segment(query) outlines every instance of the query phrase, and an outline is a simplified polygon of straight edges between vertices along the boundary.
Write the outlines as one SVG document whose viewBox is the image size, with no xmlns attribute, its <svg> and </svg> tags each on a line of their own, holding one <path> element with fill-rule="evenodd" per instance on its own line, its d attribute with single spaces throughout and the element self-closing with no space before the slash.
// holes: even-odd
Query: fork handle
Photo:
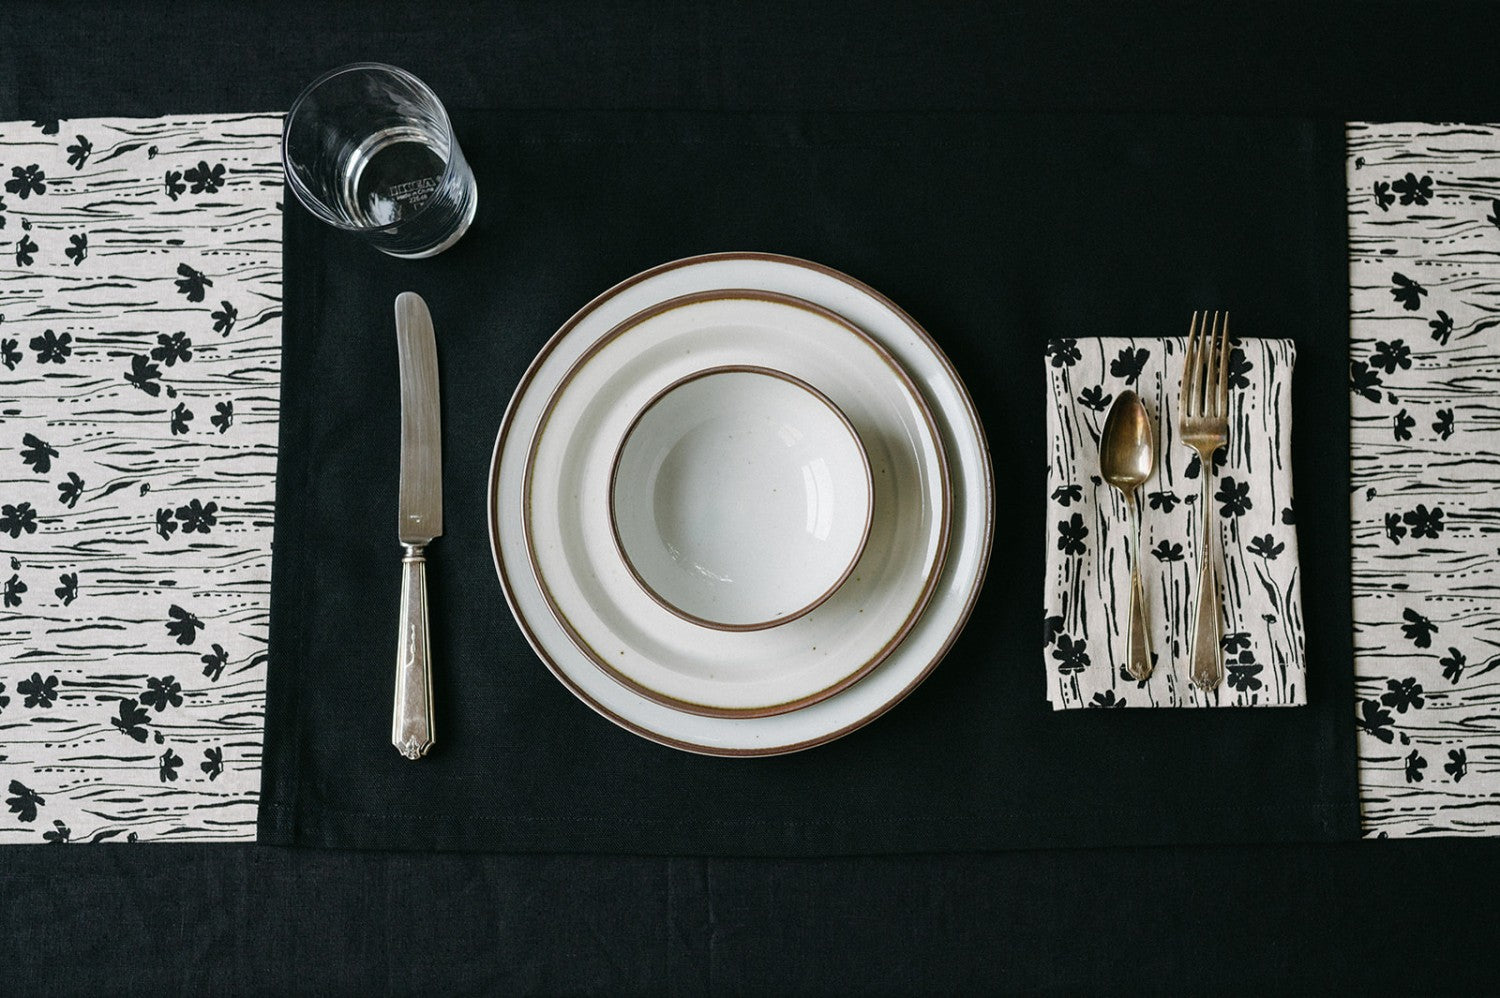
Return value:
<svg viewBox="0 0 1500 998">
<path fill-rule="evenodd" d="M 1212 511 L 1212 451 L 1201 455 L 1201 471 L 1202 540 L 1200 548 L 1197 606 L 1192 645 L 1190 678 L 1193 685 L 1204 691 L 1212 691 L 1218 687 L 1222 679 L 1220 655 L 1222 616 L 1220 583 L 1217 565 L 1218 534 Z"/>
</svg>

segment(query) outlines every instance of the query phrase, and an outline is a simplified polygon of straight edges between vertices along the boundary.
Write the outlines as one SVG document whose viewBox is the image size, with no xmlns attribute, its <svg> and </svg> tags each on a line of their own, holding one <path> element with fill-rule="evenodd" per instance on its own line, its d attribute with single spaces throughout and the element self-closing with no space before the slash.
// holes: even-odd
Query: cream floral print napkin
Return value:
<svg viewBox="0 0 1500 998">
<path fill-rule="evenodd" d="M 1236 340 L 1229 367 L 1232 388 L 1229 443 L 1214 462 L 1213 519 L 1224 551 L 1223 685 L 1207 694 L 1190 685 L 1188 660 L 1201 541 L 1199 503 L 1202 470 L 1197 454 L 1177 441 L 1177 400 L 1184 342 L 1181 338 L 1102 338 L 1051 341 L 1044 364 L 1050 389 L 1044 647 L 1048 697 L 1055 710 L 1088 707 L 1296 706 L 1306 703 L 1303 624 L 1291 470 L 1291 382 L 1296 349 L 1290 340 L 1254 339 Z M 1156 663 L 1152 678 L 1138 683 L 1124 671 L 1129 583 L 1129 526 L 1124 498 L 1098 474 L 1098 441 L 1110 403 L 1124 389 L 1135 389 L 1157 418 L 1159 468 L 1137 497 L 1143 518 L 1141 552 Z"/>
</svg>

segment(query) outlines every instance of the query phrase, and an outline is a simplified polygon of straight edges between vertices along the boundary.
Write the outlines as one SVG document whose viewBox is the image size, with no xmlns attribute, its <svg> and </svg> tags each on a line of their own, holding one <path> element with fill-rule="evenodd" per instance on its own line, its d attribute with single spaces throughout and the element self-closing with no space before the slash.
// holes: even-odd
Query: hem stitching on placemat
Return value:
<svg viewBox="0 0 1500 998">
<path fill-rule="evenodd" d="M 466 822 L 534 824 L 553 823 L 562 824 L 595 822 L 626 823 L 638 826 L 660 826 L 674 828 L 704 826 L 785 828 L 787 824 L 860 827 L 874 825 L 900 826 L 906 824 L 949 824 L 974 820 L 984 820 L 984 816 L 966 815 L 921 816 L 913 815 L 886 818 L 869 816 L 847 819 L 799 817 L 788 821 L 775 820 L 749 821 L 741 819 L 706 820 L 654 819 L 623 819 L 618 815 L 598 815 L 542 816 L 466 814 L 444 815 L 414 810 L 371 810 L 320 804 L 318 811 L 377 819 L 461 820 Z M 1267 808 L 1204 810 L 1199 812 L 1227 818 L 1256 816 L 1277 813 L 1279 809 Z M 1343 810 L 1341 805 L 1329 803 L 1310 806 L 1307 810 L 1317 814 L 1333 814 Z M 1028 811 L 1027 818 L 1072 818 L 1071 813 L 1051 811 Z M 264 804 L 261 809 L 290 814 L 296 827 L 294 806 L 279 804 Z M 1110 814 L 1136 814 L 1134 809 L 1099 807 L 1096 812 Z"/>
</svg>

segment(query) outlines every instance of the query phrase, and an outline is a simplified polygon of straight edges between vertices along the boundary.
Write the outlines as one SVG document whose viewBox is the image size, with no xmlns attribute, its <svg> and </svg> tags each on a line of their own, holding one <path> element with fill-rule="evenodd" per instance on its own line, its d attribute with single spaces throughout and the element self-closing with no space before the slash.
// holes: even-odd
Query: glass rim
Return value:
<svg viewBox="0 0 1500 998">
<path fill-rule="evenodd" d="M 409 225 L 421 218 L 438 199 L 431 198 L 411 216 L 397 221 L 376 225 L 351 224 L 329 210 L 318 196 L 314 194 L 293 170 L 289 159 L 288 138 L 297 113 L 315 90 L 337 77 L 354 71 L 375 70 L 388 73 L 412 85 L 436 107 L 446 134 L 450 149 L 438 187 L 445 187 L 453 175 L 456 157 L 452 153 L 458 146 L 451 119 L 443 103 L 429 85 L 409 71 L 390 64 L 374 61 L 362 61 L 342 65 L 326 71 L 304 86 L 292 103 L 284 118 L 281 146 L 283 172 L 288 185 L 302 205 L 324 222 L 344 231 L 361 234 L 386 232 L 403 225 Z"/>
</svg>

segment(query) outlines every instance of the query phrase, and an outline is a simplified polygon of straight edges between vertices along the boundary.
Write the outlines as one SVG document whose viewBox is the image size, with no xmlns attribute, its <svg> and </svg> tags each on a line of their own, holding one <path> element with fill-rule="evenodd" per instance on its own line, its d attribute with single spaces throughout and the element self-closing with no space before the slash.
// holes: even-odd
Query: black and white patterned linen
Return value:
<svg viewBox="0 0 1500 998">
<path fill-rule="evenodd" d="M 1232 394 L 1229 443 L 1214 483 L 1214 518 L 1224 550 L 1223 685 L 1208 694 L 1193 687 L 1187 678 L 1200 544 L 1200 462 L 1196 453 L 1178 442 L 1176 427 L 1183 338 L 1052 340 L 1047 350 L 1046 369 L 1050 388 L 1044 650 L 1049 699 L 1055 709 L 1086 707 L 1298 706 L 1306 702 L 1304 633 L 1291 475 L 1291 383 L 1296 348 L 1289 340 L 1253 339 L 1237 340 L 1230 359 Z M 1111 401 L 1126 388 L 1137 390 L 1157 420 L 1159 462 L 1156 475 L 1138 492 L 1142 514 L 1141 563 L 1148 595 L 1155 668 L 1152 678 L 1139 683 L 1123 671 L 1129 580 L 1127 509 L 1123 497 L 1099 477 L 1098 441 Z"/>
<path fill-rule="evenodd" d="M 1347 132 L 1351 315 L 1353 608 L 1360 785 L 1364 831 L 1373 836 L 1500 835 L 1500 513 L 1500 126 L 1352 123 Z"/>
<path fill-rule="evenodd" d="M 0 842 L 254 839 L 259 781 L 278 414 L 281 275 L 279 115 L 0 123 L 0 578 L 4 585 L 0 629 Z"/>
</svg>

